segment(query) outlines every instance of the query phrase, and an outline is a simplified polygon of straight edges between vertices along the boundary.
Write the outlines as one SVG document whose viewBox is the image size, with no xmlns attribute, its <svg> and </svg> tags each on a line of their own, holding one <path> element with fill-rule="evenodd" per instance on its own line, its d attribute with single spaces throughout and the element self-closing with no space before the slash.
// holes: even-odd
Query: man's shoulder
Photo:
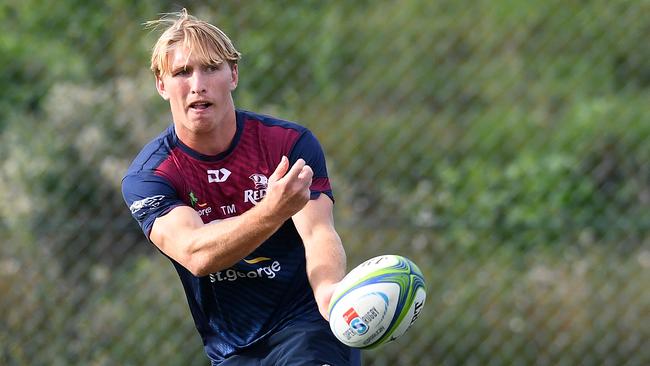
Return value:
<svg viewBox="0 0 650 366">
<path fill-rule="evenodd" d="M 156 169 L 169 155 L 175 142 L 173 129 L 172 125 L 163 131 L 157 136 L 152 139 L 146 144 L 142 148 L 133 160 L 125 175 L 134 174 L 143 171 Z"/>
<path fill-rule="evenodd" d="M 271 127 L 269 128 L 277 127 L 289 130 L 293 130 L 300 134 L 308 131 L 308 128 L 297 122 L 287 120 L 270 115 L 239 109 L 238 108 L 237 112 L 245 123 L 254 123 L 258 124 L 263 127 Z"/>
</svg>

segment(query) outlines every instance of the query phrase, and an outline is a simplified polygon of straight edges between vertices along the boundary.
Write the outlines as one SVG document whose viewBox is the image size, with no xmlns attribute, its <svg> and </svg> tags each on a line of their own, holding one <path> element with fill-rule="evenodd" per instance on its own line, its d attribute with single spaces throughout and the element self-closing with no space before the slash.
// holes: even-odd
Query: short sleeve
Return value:
<svg viewBox="0 0 650 366">
<path fill-rule="evenodd" d="M 307 129 L 296 142 L 291 152 L 289 158 L 292 165 L 300 158 L 304 159 L 308 165 L 312 168 L 314 175 L 313 174 L 312 184 L 310 188 L 311 192 L 311 199 L 317 199 L 321 193 L 324 193 L 334 200 L 333 194 L 328 175 L 325 156 L 322 148 L 319 142 L 312 132 Z"/>
<path fill-rule="evenodd" d="M 129 208 L 133 217 L 137 221 L 147 238 L 149 237 L 153 224 L 156 218 L 163 216 L 173 208 L 184 204 L 171 184 L 164 178 L 155 174 L 154 172 L 145 170 L 137 173 L 126 175 L 122 181 L 122 192 L 125 202 Z"/>
</svg>

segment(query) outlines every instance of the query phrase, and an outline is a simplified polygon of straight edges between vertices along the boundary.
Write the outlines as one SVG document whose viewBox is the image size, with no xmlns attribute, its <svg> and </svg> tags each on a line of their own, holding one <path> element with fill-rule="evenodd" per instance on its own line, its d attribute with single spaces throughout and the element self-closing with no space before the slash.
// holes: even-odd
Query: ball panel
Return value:
<svg viewBox="0 0 650 366">
<path fill-rule="evenodd" d="M 382 336 L 389 327 L 394 318 L 398 302 L 390 300 L 399 297 L 400 287 L 393 283 L 374 283 L 348 291 L 333 308 L 330 314 L 330 327 L 337 338 L 343 343 L 351 347 L 364 348 Z"/>
<path fill-rule="evenodd" d="M 355 283 L 359 283 L 384 271 L 388 268 L 399 265 L 400 261 L 397 256 L 389 255 L 385 255 L 372 258 L 362 263 L 356 267 L 346 275 L 339 286 L 341 288 L 353 287 Z"/>
<path fill-rule="evenodd" d="M 392 341 L 398 338 L 406 332 L 417 318 L 424 304 L 426 297 L 426 293 L 423 279 L 419 276 L 415 274 L 408 276 L 402 276 L 411 279 L 408 285 L 402 288 L 403 290 L 400 294 L 396 311 L 392 322 L 382 338 L 377 341 L 371 348 L 378 345 Z"/>
<path fill-rule="evenodd" d="M 398 326 L 389 334 L 387 334 L 388 338 L 387 342 L 393 341 L 401 336 L 407 332 L 407 331 L 417 319 L 421 311 L 426 300 L 426 293 L 423 287 L 419 287 L 415 293 L 415 295 L 410 304 L 407 311 L 403 313 L 403 315 L 398 321 Z"/>
<path fill-rule="evenodd" d="M 376 278 L 385 274 L 406 273 L 411 273 L 411 267 L 408 259 L 397 255 L 382 255 L 367 260 L 356 267 L 344 277 L 333 294 L 331 305 L 348 289 L 354 288 L 363 285 L 367 280 Z"/>
</svg>

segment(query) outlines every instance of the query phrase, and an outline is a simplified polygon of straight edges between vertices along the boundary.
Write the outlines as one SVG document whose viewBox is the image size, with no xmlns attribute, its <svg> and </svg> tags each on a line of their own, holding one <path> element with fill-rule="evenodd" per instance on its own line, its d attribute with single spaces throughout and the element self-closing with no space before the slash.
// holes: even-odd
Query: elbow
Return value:
<svg viewBox="0 0 650 366">
<path fill-rule="evenodd" d="M 208 275 L 212 273 L 212 272 L 207 269 L 207 267 L 194 267 L 189 271 L 196 277 L 203 277 Z"/>
<path fill-rule="evenodd" d="M 185 267 L 189 272 L 196 277 L 203 277 L 226 269 L 234 265 L 236 261 L 226 264 L 221 261 L 215 260 L 215 258 L 207 255 L 194 254 L 191 259 L 187 261 Z"/>
<path fill-rule="evenodd" d="M 244 257 L 243 254 L 239 259 L 231 253 L 224 253 L 214 248 L 214 246 L 206 246 L 198 242 L 192 241 L 188 241 L 181 254 L 181 258 L 178 262 L 195 277 L 203 277 L 228 268 L 233 265 L 240 259 Z"/>
<path fill-rule="evenodd" d="M 175 265 L 182 267 L 188 272 L 197 277 L 203 277 L 215 272 L 214 267 L 215 266 L 214 259 L 218 257 L 214 255 L 214 251 L 201 233 L 198 226 L 189 228 L 183 227 L 172 232 L 172 230 L 162 225 L 158 231 L 152 231 L 151 238 L 152 242 L 156 245 L 163 254 L 173 261 Z"/>
<path fill-rule="evenodd" d="M 208 275 L 212 273 L 211 267 L 207 258 L 199 253 L 188 253 L 185 258 L 182 264 L 190 273 L 196 277 L 203 277 Z"/>
<path fill-rule="evenodd" d="M 184 251 L 181 258 L 180 257 L 179 263 L 195 277 L 203 277 L 208 275 L 213 272 L 210 267 L 210 264 L 208 258 L 205 254 L 198 250 L 193 249 L 193 245 L 189 245 Z"/>
</svg>

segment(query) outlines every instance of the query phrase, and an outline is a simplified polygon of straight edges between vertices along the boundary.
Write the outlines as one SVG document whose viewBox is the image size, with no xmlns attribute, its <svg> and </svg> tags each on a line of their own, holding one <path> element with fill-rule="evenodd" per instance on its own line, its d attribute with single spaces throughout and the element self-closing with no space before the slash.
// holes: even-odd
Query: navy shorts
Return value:
<svg viewBox="0 0 650 366">
<path fill-rule="evenodd" d="M 328 322 L 321 318 L 321 321 L 305 321 L 295 322 L 276 332 L 242 352 L 227 358 L 218 366 L 232 366 L 236 365 L 255 366 L 290 366 L 299 365 L 320 366 L 324 365 L 337 366 L 361 366 L 361 350 L 348 347 L 338 341 L 331 332 Z"/>
</svg>

